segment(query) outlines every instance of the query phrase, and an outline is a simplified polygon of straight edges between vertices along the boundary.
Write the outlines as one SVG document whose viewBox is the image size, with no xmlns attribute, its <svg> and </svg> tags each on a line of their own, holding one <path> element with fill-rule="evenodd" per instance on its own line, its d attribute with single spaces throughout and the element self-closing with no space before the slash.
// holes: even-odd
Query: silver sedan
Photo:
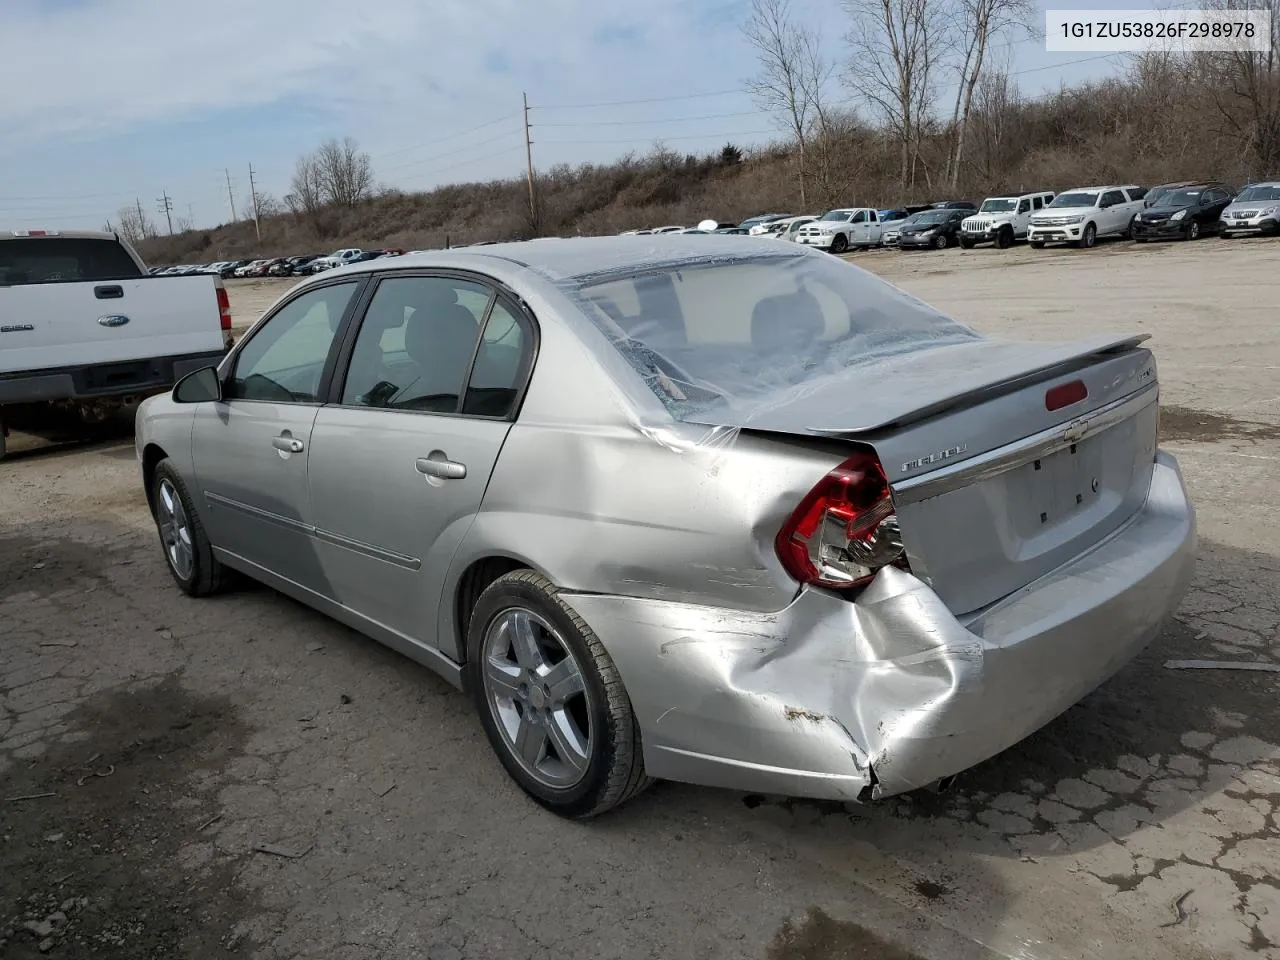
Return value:
<svg viewBox="0 0 1280 960">
<path fill-rule="evenodd" d="M 197 371 L 138 411 L 137 453 L 168 566 L 182 590 L 203 597 L 247 574 L 433 668 L 472 696 L 491 744 L 510 776 L 539 803 L 567 817 L 599 814 L 662 778 L 757 792 L 868 801 L 946 780 L 1026 737 L 1098 686 L 1154 638 L 1185 592 L 1195 559 L 1195 521 L 1176 462 L 1159 448 L 1156 363 L 1138 335 L 1033 345 L 988 339 L 845 261 L 779 241 L 726 237 L 638 236 L 526 242 L 419 254 L 332 270 L 290 289 L 216 367 Z"/>
</svg>

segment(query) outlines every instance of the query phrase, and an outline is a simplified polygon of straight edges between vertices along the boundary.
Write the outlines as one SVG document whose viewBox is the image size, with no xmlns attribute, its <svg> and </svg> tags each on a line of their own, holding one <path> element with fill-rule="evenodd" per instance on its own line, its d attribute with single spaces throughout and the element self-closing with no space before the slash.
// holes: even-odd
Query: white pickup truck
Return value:
<svg viewBox="0 0 1280 960">
<path fill-rule="evenodd" d="M 0 233 L 0 459 L 5 454 L 6 408 L 51 403 L 71 408 L 87 422 L 98 422 L 119 406 L 168 390 L 186 373 L 219 361 L 232 344 L 230 305 L 220 278 L 208 275 L 152 277 L 134 250 L 116 234 L 84 231 L 59 232 L 30 230 Z"/>
<path fill-rule="evenodd" d="M 838 208 L 827 212 L 817 220 L 801 228 L 795 238 L 798 243 L 821 248 L 840 255 L 852 248 L 869 248 L 879 246 L 882 238 L 883 226 L 879 219 L 878 211 L 872 208 Z"/>
</svg>

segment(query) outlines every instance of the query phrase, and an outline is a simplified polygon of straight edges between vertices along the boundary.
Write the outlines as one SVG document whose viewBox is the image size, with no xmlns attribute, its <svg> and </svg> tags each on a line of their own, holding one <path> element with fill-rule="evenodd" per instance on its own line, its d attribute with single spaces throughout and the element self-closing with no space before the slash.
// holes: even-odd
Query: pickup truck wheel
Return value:
<svg viewBox="0 0 1280 960">
<path fill-rule="evenodd" d="M 594 632 L 559 596 L 556 586 L 534 571 L 525 569 L 506 574 L 487 587 L 478 598 L 468 628 L 467 685 L 475 701 L 488 739 L 510 777 L 539 804 L 562 816 L 579 819 L 598 815 L 638 794 L 653 781 L 644 774 L 640 730 L 617 668 Z"/>
<path fill-rule="evenodd" d="M 167 565 L 173 578 L 184 592 L 193 597 L 209 596 L 224 589 L 229 579 L 229 571 L 213 556 L 211 544 L 184 481 L 167 458 L 156 466 L 153 479 L 151 504 Z"/>
<path fill-rule="evenodd" d="M 960 244 L 963 249 L 973 249 L 976 242 L 969 238 L 961 237 L 960 240 Z"/>
<path fill-rule="evenodd" d="M 849 243 L 847 237 L 843 234 L 839 234 L 833 239 L 830 250 L 834 254 L 844 254 L 849 248 Z"/>
<path fill-rule="evenodd" d="M 1089 223 L 1085 227 L 1081 237 L 1077 244 L 1080 248 L 1092 248 L 1096 242 L 1096 228 L 1093 223 Z"/>
<path fill-rule="evenodd" d="M 1012 229 L 1006 226 L 1000 229 L 997 234 L 995 245 L 1000 249 L 1006 249 L 1012 246 L 1014 241 L 1014 235 Z"/>
</svg>

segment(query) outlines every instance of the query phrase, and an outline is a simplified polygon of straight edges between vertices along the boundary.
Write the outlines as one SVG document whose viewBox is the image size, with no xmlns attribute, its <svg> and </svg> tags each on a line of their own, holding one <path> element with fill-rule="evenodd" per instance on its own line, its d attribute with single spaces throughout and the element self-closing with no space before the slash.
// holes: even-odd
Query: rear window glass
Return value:
<svg viewBox="0 0 1280 960">
<path fill-rule="evenodd" d="M 113 240 L 86 238 L 19 238 L 0 241 L 0 285 L 15 285 L 50 282 L 107 281 L 142 277 L 143 273 L 121 244 Z"/>
<path fill-rule="evenodd" d="M 859 268 L 826 256 L 775 257 L 689 264 L 591 281 L 574 291 L 591 319 L 677 419 L 726 404 L 736 408 L 767 408 L 825 379 L 881 357 L 933 345 L 978 339 L 974 331 Z"/>
</svg>

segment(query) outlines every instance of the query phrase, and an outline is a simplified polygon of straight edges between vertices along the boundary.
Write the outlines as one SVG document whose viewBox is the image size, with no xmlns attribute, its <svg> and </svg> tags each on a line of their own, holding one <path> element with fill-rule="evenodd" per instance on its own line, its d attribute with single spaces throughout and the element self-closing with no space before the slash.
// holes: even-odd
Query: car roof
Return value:
<svg viewBox="0 0 1280 960">
<path fill-rule="evenodd" d="M 1134 184 L 1107 184 L 1098 186 L 1085 186 L 1072 188 L 1068 190 L 1061 191 L 1061 193 L 1084 192 L 1094 192 L 1119 189 L 1122 190 L 1140 188 L 1140 185 Z"/>
<path fill-rule="evenodd" d="M 1245 187 L 1259 187 L 1280 188 L 1280 181 L 1258 181 L 1246 184 Z"/>
<path fill-rule="evenodd" d="M 552 281 L 580 281 L 586 278 L 659 266 L 767 258 L 772 257 L 827 256 L 800 246 L 779 243 L 780 250 L 755 238 L 728 234 L 665 234 L 659 235 L 549 238 L 403 255 L 395 258 L 374 260 L 330 271 L 322 277 L 427 267 L 471 269 L 483 272 L 515 266 L 529 269 Z"/>
</svg>

